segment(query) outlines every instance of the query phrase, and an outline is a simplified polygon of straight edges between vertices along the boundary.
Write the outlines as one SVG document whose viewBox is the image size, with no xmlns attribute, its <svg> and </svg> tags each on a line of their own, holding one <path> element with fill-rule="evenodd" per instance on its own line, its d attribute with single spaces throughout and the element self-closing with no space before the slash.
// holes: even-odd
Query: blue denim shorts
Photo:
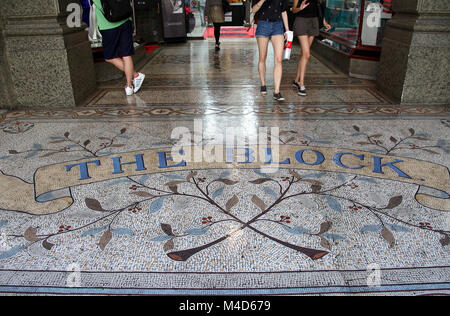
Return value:
<svg viewBox="0 0 450 316">
<path fill-rule="evenodd" d="M 278 21 L 258 21 L 257 28 L 255 36 L 258 37 L 270 37 L 280 35 L 284 35 L 284 25 L 282 20 Z"/>
</svg>

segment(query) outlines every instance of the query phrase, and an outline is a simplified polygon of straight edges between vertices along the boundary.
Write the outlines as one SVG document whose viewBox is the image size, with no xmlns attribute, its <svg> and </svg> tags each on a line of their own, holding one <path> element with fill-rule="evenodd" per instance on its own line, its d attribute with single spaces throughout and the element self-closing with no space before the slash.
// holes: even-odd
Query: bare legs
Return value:
<svg viewBox="0 0 450 316">
<path fill-rule="evenodd" d="M 257 41 L 259 53 L 259 58 L 258 69 L 260 77 L 261 82 L 261 86 L 266 86 L 266 80 L 265 82 L 266 72 L 266 64 L 267 52 L 269 40 L 269 38 L 261 37 L 257 37 Z"/>
<path fill-rule="evenodd" d="M 284 46 L 284 38 L 283 34 L 278 36 L 272 36 L 272 44 L 274 51 L 274 78 L 275 92 L 276 94 L 280 92 L 280 88 L 282 76 L 282 57 Z M 262 86 L 266 86 L 266 64 L 267 54 L 268 48 L 269 38 L 263 37 L 257 37 L 257 41 L 259 52 L 259 56 L 258 69 Z"/>
<path fill-rule="evenodd" d="M 278 36 L 273 36 L 272 39 L 272 43 L 274 51 L 274 83 L 275 87 L 274 91 L 275 93 L 276 94 L 280 93 L 280 88 L 282 76 L 282 57 L 284 46 L 284 38 L 283 34 Z"/>
<path fill-rule="evenodd" d="M 135 72 L 133 60 L 131 56 L 127 56 L 125 57 L 106 60 L 106 62 L 113 64 L 114 66 L 120 70 L 125 73 L 128 87 L 132 87 L 132 83 L 134 78 L 138 76 L 139 75 Z"/>
<path fill-rule="evenodd" d="M 314 40 L 314 37 L 310 36 L 298 36 L 301 47 L 301 54 L 298 65 L 297 74 L 295 81 L 299 82 L 300 86 L 304 86 L 304 81 L 306 73 L 308 61 L 309 61 L 311 54 L 310 49 L 312 44 Z"/>
</svg>

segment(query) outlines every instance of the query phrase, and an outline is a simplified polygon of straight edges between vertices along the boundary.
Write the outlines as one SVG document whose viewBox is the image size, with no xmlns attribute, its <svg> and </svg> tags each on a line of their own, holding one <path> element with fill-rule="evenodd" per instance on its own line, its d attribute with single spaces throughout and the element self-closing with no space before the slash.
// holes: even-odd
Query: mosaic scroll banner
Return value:
<svg viewBox="0 0 450 316">
<path fill-rule="evenodd" d="M 221 146 L 193 147 L 184 147 L 182 151 L 176 153 L 166 149 L 154 149 L 104 156 L 96 158 L 56 164 L 39 168 L 35 173 L 33 185 L 15 177 L 0 173 L 0 209 L 18 211 L 38 215 L 56 213 L 69 207 L 73 204 L 70 188 L 126 177 L 180 171 L 214 169 L 257 169 L 275 165 L 281 169 L 304 170 L 339 173 L 347 173 L 419 185 L 415 198 L 423 206 L 442 211 L 450 211 L 450 180 L 448 168 L 439 164 L 408 158 L 382 155 L 369 152 L 333 148 L 280 145 L 279 150 L 279 163 L 272 161 L 273 157 L 272 148 L 252 146 L 237 149 L 225 148 Z M 208 152 L 210 158 L 212 152 L 220 153 L 214 162 L 206 162 L 201 159 L 188 159 L 190 150 L 192 158 L 195 158 L 194 152 Z M 180 155 L 186 159 L 180 162 L 175 162 L 174 155 Z"/>
</svg>

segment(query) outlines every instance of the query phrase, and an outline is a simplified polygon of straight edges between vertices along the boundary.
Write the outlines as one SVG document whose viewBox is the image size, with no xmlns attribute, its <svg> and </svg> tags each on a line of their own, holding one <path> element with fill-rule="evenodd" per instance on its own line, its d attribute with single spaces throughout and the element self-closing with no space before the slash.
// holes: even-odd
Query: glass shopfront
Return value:
<svg viewBox="0 0 450 316">
<path fill-rule="evenodd" d="M 391 8 L 393 0 L 326 0 L 326 5 L 325 17 L 328 23 L 333 26 L 329 32 L 322 31 L 321 34 L 325 39 L 323 42 L 350 55 L 360 55 L 375 58 L 379 58 L 379 53 L 381 50 L 381 44 L 387 22 L 392 16 Z"/>
</svg>

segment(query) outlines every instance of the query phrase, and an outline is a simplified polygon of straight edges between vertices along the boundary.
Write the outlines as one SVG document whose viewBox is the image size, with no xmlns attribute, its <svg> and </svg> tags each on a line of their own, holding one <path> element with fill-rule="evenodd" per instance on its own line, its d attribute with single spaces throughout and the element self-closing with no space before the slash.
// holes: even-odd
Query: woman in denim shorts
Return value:
<svg viewBox="0 0 450 316">
<path fill-rule="evenodd" d="M 284 100 L 280 92 L 280 88 L 282 75 L 282 57 L 284 46 L 284 41 L 286 37 L 286 33 L 289 29 L 287 12 L 288 8 L 288 0 L 256 0 L 252 8 L 252 10 L 258 20 L 258 24 L 256 34 L 259 52 L 259 61 L 258 68 L 261 81 L 261 92 L 263 95 L 267 94 L 267 90 L 265 78 L 266 72 L 266 60 L 269 40 L 272 40 L 272 44 L 274 51 L 274 99 L 280 101 Z"/>
<path fill-rule="evenodd" d="M 318 6 L 321 5 L 321 0 L 294 0 L 292 11 L 296 16 L 293 28 L 294 36 L 298 37 L 301 47 L 301 55 L 299 60 L 296 79 L 294 80 L 293 85 L 297 88 L 299 96 L 306 96 L 306 89 L 304 83 L 307 65 L 311 55 L 310 49 L 315 37 L 319 35 L 319 14 L 318 10 L 322 10 L 322 8 Z M 323 18 L 323 24 L 327 31 L 331 29 L 331 26 Z"/>
</svg>

